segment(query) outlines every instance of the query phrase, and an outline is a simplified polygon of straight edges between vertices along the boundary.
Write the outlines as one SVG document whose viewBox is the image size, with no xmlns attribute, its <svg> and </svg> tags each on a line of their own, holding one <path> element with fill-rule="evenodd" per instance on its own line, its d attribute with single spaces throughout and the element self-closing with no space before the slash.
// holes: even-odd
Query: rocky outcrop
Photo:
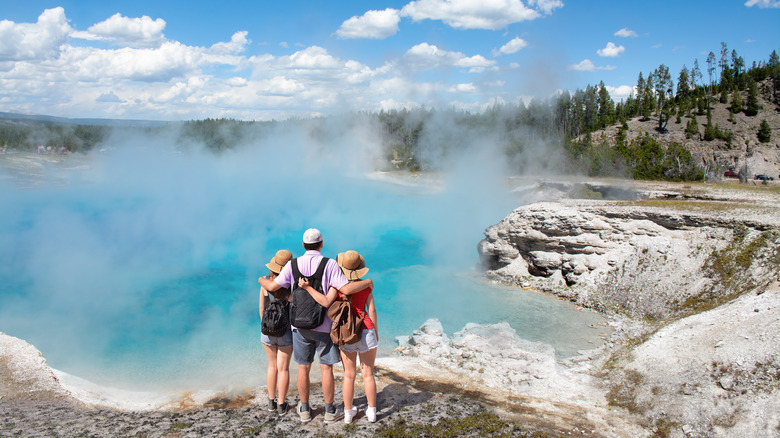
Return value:
<svg viewBox="0 0 780 438">
<path fill-rule="evenodd" d="M 745 207 L 729 205 L 716 197 L 706 201 L 688 202 L 703 210 L 679 210 L 679 200 L 667 191 L 654 203 L 643 201 L 591 201 L 564 199 L 554 202 L 539 202 L 517 208 L 498 224 L 487 229 L 478 249 L 489 278 L 502 283 L 531 285 L 567 298 L 579 304 L 609 313 L 619 313 L 635 318 L 663 319 L 688 312 L 691 306 L 727 299 L 743 287 L 766 283 L 773 274 L 779 238 L 773 209 L 763 214 L 740 214 L 728 211 Z M 742 261 L 742 268 L 735 266 L 726 254 Z M 774 196 L 776 202 L 780 203 L 780 197 Z"/>
<path fill-rule="evenodd" d="M 53 400 L 65 400 L 70 399 L 71 395 L 69 391 L 62 387 L 60 381 L 41 354 L 35 347 L 20 339 L 6 335 L 0 331 L 0 398 L 4 401 Z"/>
<path fill-rule="evenodd" d="M 588 356 L 577 357 L 564 363 L 558 362 L 554 350 L 551 346 L 522 339 L 508 323 L 484 324 L 468 324 L 449 338 L 438 319 L 430 319 L 410 336 L 400 339 L 393 358 L 382 358 L 380 363 L 408 376 L 445 382 L 493 397 L 500 406 L 520 416 L 522 422 L 543 418 L 563 429 L 573 430 L 588 436 L 631 437 L 642 436 L 644 432 L 634 419 L 619 412 L 612 412 L 607 407 L 607 400 L 599 379 L 591 375 L 592 365 Z"/>
<path fill-rule="evenodd" d="M 482 325 L 470 323 L 450 338 L 444 332 L 441 324 L 436 318 L 427 321 L 407 339 L 399 340 L 400 344 L 396 352 L 402 356 L 419 358 L 423 363 L 433 363 L 440 368 L 444 368 L 457 377 L 455 380 L 473 381 L 476 376 L 486 386 L 494 389 L 523 386 L 530 388 L 542 381 L 553 379 L 557 369 L 554 349 L 549 345 L 522 340 L 506 322 L 488 325 Z"/>
<path fill-rule="evenodd" d="M 500 223 L 487 229 L 479 250 L 489 278 L 499 282 L 537 287 L 613 316 L 619 329 L 606 346 L 606 353 L 589 360 L 600 371 L 609 404 L 636 415 L 651 435 L 681 437 L 779 436 L 780 430 L 780 375 L 777 370 L 780 365 L 780 247 L 780 194 L 771 190 L 733 190 L 715 186 L 687 187 L 668 185 L 662 189 L 645 187 L 644 200 L 618 201 L 560 199 L 556 202 L 540 202 L 517 208 Z"/>
</svg>

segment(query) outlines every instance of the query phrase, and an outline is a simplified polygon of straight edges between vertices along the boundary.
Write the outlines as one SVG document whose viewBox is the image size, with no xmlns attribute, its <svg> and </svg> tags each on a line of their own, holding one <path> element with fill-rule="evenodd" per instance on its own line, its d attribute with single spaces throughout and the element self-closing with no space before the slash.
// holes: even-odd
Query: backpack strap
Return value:
<svg viewBox="0 0 780 438">
<path fill-rule="evenodd" d="M 301 276 L 301 274 L 298 268 L 297 262 L 297 258 L 293 258 L 291 261 L 291 265 L 293 276 L 293 283 L 291 286 L 291 290 L 295 289 L 297 286 L 298 281 Z"/>
<path fill-rule="evenodd" d="M 310 276 L 310 278 L 314 278 L 314 282 L 318 284 L 322 288 L 322 279 L 324 275 L 324 271 L 329 260 L 327 257 L 323 257 L 320 262 L 316 271 L 313 276 Z M 303 276 L 300 271 L 297 264 L 297 257 L 291 260 L 292 265 L 291 265 L 293 276 L 293 284 L 291 285 L 291 289 L 297 288 L 298 280 Z M 316 284 L 312 284 L 313 288 Z"/>
<path fill-rule="evenodd" d="M 324 274 L 324 271 L 329 260 L 327 257 L 323 257 L 315 273 L 315 277 L 320 280 L 320 284 L 322 278 Z"/>
</svg>

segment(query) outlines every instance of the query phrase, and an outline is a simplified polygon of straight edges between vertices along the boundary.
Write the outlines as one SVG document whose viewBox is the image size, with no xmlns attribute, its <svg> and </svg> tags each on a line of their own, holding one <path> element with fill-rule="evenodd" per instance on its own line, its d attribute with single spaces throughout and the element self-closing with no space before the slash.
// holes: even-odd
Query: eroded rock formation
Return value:
<svg viewBox="0 0 780 438">
<path fill-rule="evenodd" d="M 478 249 L 489 279 L 508 284 L 528 284 L 565 297 L 579 304 L 609 313 L 620 313 L 635 318 L 661 319 L 684 314 L 704 301 L 717 303 L 748 287 L 766 283 L 775 274 L 773 261 L 777 258 L 778 231 L 769 214 L 742 214 L 728 210 L 740 208 L 716 199 L 691 205 L 703 205 L 703 211 L 680 210 L 674 201 L 589 201 L 564 199 L 554 202 L 539 202 L 517 208 L 499 223 L 487 229 Z"/>
</svg>

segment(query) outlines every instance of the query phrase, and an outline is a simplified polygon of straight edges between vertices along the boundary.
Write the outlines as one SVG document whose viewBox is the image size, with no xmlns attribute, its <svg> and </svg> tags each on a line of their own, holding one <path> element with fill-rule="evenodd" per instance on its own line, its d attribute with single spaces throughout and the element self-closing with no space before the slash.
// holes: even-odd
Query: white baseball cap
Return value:
<svg viewBox="0 0 780 438">
<path fill-rule="evenodd" d="M 322 242 L 322 235 L 319 230 L 314 228 L 309 228 L 311 229 L 306 230 L 303 236 L 303 244 L 311 244 L 318 243 Z"/>
</svg>

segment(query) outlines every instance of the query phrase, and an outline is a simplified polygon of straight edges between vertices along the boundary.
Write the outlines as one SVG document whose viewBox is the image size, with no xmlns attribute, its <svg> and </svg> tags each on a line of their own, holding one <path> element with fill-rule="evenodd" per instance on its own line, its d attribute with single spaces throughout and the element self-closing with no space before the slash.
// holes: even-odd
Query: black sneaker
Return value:
<svg viewBox="0 0 780 438">
<path fill-rule="evenodd" d="M 277 409 L 277 400 L 275 399 L 268 399 L 268 411 L 276 411 Z"/>
<path fill-rule="evenodd" d="M 289 409 L 289 406 L 287 402 L 283 402 L 285 403 L 278 404 L 278 408 L 277 411 L 279 416 L 285 416 Z"/>
</svg>

